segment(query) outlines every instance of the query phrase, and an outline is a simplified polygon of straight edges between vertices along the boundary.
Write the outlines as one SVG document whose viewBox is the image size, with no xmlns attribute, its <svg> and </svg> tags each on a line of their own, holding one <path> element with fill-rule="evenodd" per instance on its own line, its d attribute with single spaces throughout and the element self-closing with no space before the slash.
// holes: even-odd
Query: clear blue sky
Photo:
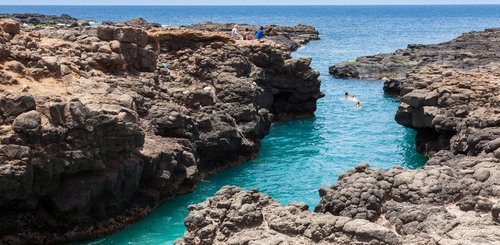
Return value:
<svg viewBox="0 0 500 245">
<path fill-rule="evenodd" d="M 388 5 L 407 4 L 500 4 L 500 0 L 417 0 L 397 0 L 393 1 L 373 0 L 242 0 L 161 0 L 0 0 L 0 5 L 80 5 L 84 4 L 91 5 L 328 5 L 332 4 L 339 5 L 349 5 L 362 4 L 366 5 L 373 4 L 384 4 Z"/>
</svg>

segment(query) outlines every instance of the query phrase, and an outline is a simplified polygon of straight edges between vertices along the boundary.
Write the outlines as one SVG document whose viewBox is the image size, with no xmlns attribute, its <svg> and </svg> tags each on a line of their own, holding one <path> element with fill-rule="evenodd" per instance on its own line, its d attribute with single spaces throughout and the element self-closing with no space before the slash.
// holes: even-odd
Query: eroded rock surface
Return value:
<svg viewBox="0 0 500 245">
<path fill-rule="evenodd" d="M 295 50 L 313 40 L 319 40 L 319 33 L 313 26 L 303 25 L 289 26 L 267 25 L 263 26 L 266 39 L 271 40 L 282 45 L 285 48 L 291 50 Z M 233 23 L 219 23 L 207 22 L 205 23 L 195 24 L 187 26 L 185 28 L 197 30 L 212 31 L 216 31 L 230 33 L 235 24 Z M 251 38 L 255 37 L 255 33 L 259 28 L 259 26 L 244 24 L 239 24 L 239 29 L 240 33 L 244 33 L 247 28 Z"/>
<path fill-rule="evenodd" d="M 126 26 L 145 29 L 159 28 L 163 26 L 159 23 L 149 22 L 143 18 L 136 18 L 123 22 L 116 22 L 106 21 L 102 22 L 103 25 L 114 26 Z"/>
<path fill-rule="evenodd" d="M 488 29 L 481 32 L 474 32 L 466 33 L 451 41 L 435 45 L 409 45 L 408 49 L 400 50 L 390 54 L 361 57 L 354 63 L 342 63 L 331 67 L 330 71 L 332 75 L 340 77 L 349 77 L 367 79 L 386 79 L 383 90 L 389 94 L 401 96 L 401 102 L 396 115 L 396 121 L 400 124 L 417 130 L 417 144 L 418 150 L 431 155 L 442 149 L 450 150 L 456 154 L 478 155 L 482 152 L 491 153 L 497 151 L 498 147 L 495 140 L 499 139 L 500 101 L 500 29 Z M 500 158 L 500 153 L 496 152 L 495 156 Z"/>
<path fill-rule="evenodd" d="M 261 139 L 266 135 L 273 120 L 314 116 L 316 101 L 321 96 L 319 74 L 309 67 L 310 59 L 292 59 L 289 51 L 273 42 L 245 45 L 233 42 L 227 34 L 189 30 L 165 29 L 147 32 L 130 26 L 104 26 L 100 27 L 58 28 L 38 28 L 22 27 L 19 34 L 1 33 L 0 38 L 0 183 L 0 243 L 19 243 L 42 244 L 93 238 L 114 231 L 142 217 L 162 201 L 178 194 L 192 191 L 197 180 L 220 169 L 247 161 L 258 154 Z"/>
</svg>

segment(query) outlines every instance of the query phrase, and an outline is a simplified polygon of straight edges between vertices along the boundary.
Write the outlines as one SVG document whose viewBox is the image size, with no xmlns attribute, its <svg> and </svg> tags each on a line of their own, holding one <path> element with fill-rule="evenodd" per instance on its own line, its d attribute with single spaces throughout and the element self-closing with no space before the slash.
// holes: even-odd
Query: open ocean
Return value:
<svg viewBox="0 0 500 245">
<path fill-rule="evenodd" d="M 318 187 L 334 184 L 340 173 L 345 172 L 361 162 L 366 162 L 377 168 L 390 168 L 397 165 L 413 168 L 421 167 L 427 159 L 415 152 L 414 131 L 396 124 L 394 117 L 399 100 L 383 95 L 382 81 L 340 80 L 328 76 L 328 66 L 364 55 L 390 52 L 413 43 L 429 44 L 450 40 L 464 32 L 500 26 L 500 5 L 434 6 L 0 6 L 0 13 L 33 12 L 59 15 L 65 13 L 81 19 L 121 21 L 139 17 L 168 26 L 176 26 L 209 21 L 234 23 L 294 25 L 301 23 L 315 26 L 321 34 L 321 40 L 315 41 L 295 52 L 294 56 L 308 56 L 313 58 L 313 67 L 321 72 L 322 90 L 327 96 L 319 101 L 315 118 L 275 124 L 263 142 L 260 157 L 239 167 L 223 171 L 217 175 L 201 182 L 194 193 L 183 195 L 165 203 L 146 218 L 128 228 L 101 239 L 83 244 L 170 244 L 185 231 L 183 220 L 187 215 L 187 206 L 204 200 L 225 185 L 236 185 L 247 189 L 256 188 L 285 204 L 291 201 L 303 201 L 313 207 L 319 202 Z M 344 90 L 358 96 L 364 107 L 360 110 L 354 110 L 354 103 L 343 99 Z"/>
</svg>

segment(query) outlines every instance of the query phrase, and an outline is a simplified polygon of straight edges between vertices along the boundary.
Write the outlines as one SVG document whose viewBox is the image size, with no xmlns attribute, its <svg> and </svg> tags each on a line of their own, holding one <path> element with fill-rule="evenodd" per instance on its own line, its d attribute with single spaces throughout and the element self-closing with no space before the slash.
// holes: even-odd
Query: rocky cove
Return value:
<svg viewBox="0 0 500 245">
<path fill-rule="evenodd" d="M 118 229 L 144 216 L 162 201 L 193 190 L 197 181 L 224 168 L 242 163 L 258 155 L 260 141 L 267 133 L 272 121 L 312 117 L 316 108 L 316 100 L 323 96 L 319 89 L 318 73 L 310 68 L 310 59 L 291 59 L 289 48 L 277 41 L 262 43 L 235 43 L 224 33 L 195 30 L 191 28 L 157 29 L 141 29 L 128 22 L 96 27 L 60 27 L 56 28 L 22 27 L 15 19 L 1 19 L 2 34 L 0 39 L 1 79 L 0 90 L 1 133 L 0 146 L 1 165 L 0 172 L 1 242 L 13 244 L 35 243 L 40 244 L 74 241 L 98 237 Z M 305 42 L 319 37 L 313 27 L 299 26 L 294 28 L 274 27 L 277 35 L 286 35 L 286 43 Z"/>
</svg>

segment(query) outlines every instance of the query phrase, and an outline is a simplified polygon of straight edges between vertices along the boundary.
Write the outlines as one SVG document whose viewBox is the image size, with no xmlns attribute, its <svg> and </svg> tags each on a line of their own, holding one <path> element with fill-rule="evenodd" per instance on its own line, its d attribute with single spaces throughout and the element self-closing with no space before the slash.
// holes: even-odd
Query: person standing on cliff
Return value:
<svg viewBox="0 0 500 245">
<path fill-rule="evenodd" d="M 239 33 L 238 28 L 240 26 L 236 25 L 235 25 L 231 32 L 231 37 L 235 40 L 241 40 L 241 37 Z"/>
<path fill-rule="evenodd" d="M 263 26 L 259 26 L 261 27 L 257 30 L 256 35 L 256 39 L 260 41 L 261 41 L 262 37 L 263 39 L 264 33 L 264 28 Z"/>
</svg>

